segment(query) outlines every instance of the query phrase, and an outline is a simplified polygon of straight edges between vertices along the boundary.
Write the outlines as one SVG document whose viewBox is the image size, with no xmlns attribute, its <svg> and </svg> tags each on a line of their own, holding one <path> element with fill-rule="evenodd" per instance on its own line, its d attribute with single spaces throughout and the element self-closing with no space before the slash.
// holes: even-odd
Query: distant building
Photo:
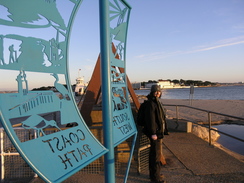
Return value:
<svg viewBox="0 0 244 183">
<path fill-rule="evenodd" d="M 156 83 L 147 83 L 145 84 L 145 88 L 151 88 L 152 85 L 159 85 L 161 89 L 165 89 L 180 88 L 188 88 L 191 86 L 182 86 L 178 84 L 174 84 L 174 83 L 168 80 L 158 80 L 158 82 Z"/>
<path fill-rule="evenodd" d="M 158 85 L 158 83 L 145 83 L 145 88 L 149 89 L 149 87 L 150 89 L 152 85 Z"/>
<path fill-rule="evenodd" d="M 135 90 L 137 90 L 141 89 L 141 83 L 139 82 L 133 82 L 135 83 L 130 83 L 132 84 L 132 88 Z"/>
<path fill-rule="evenodd" d="M 84 94 L 85 88 L 84 79 L 80 77 L 79 76 L 76 80 L 75 94 L 76 96 Z"/>
<path fill-rule="evenodd" d="M 175 84 L 168 80 L 158 80 L 158 84 L 160 87 L 161 88 L 171 88 L 175 86 Z"/>
<path fill-rule="evenodd" d="M 75 94 L 76 96 L 84 94 L 86 86 L 84 82 L 84 78 L 82 77 L 80 77 L 80 73 L 81 69 L 79 69 L 78 73 L 78 77 L 76 79 Z"/>
</svg>

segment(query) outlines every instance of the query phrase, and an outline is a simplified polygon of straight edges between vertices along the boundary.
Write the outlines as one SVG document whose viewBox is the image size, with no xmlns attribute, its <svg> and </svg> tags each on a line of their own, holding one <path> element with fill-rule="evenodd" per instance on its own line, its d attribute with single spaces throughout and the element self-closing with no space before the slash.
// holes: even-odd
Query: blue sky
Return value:
<svg viewBox="0 0 244 183">
<path fill-rule="evenodd" d="M 166 79 L 186 79 L 219 82 L 237 82 L 244 81 L 244 0 L 147 0 L 126 0 L 132 7 L 129 25 L 127 41 L 127 45 L 126 66 L 127 74 L 131 82 L 139 82 L 151 80 Z M 85 82 L 89 81 L 91 76 L 100 51 L 99 42 L 99 15 L 98 0 L 84 0 L 77 13 L 73 27 L 70 41 L 69 54 L 69 67 L 71 83 L 75 84 L 75 79 L 78 75 L 78 70 L 81 69 L 80 76 L 84 76 Z M 44 86 L 45 82 L 42 78 L 38 76 L 36 85 Z M 6 80 L 5 84 L 11 83 Z M 1 70 L 2 73 L 6 72 Z"/>
</svg>

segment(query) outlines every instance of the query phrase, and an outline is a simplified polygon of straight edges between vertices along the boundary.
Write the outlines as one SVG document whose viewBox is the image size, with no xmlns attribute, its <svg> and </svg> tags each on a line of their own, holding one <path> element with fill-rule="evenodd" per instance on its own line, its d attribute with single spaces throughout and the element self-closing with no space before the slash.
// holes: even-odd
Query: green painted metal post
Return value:
<svg viewBox="0 0 244 183">
<path fill-rule="evenodd" d="M 104 143 L 105 147 L 109 150 L 109 152 L 105 154 L 105 182 L 108 183 L 115 183 L 115 168 L 114 163 L 115 165 L 114 154 L 113 130 L 112 121 L 112 101 L 111 92 L 110 63 L 110 34 L 109 27 L 110 29 L 109 12 L 109 0 L 101 0 L 99 1 L 100 25 L 100 42 L 101 58 L 102 92 L 102 111 L 103 121 L 104 139 Z"/>
</svg>

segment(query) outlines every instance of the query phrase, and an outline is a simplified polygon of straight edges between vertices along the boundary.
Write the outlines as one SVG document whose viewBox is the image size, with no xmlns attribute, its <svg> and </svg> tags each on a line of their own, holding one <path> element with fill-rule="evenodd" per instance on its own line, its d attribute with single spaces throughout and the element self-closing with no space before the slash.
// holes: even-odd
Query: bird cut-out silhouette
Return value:
<svg viewBox="0 0 244 183">
<path fill-rule="evenodd" d="M 70 100 L 69 93 L 68 91 L 63 84 L 59 83 L 57 82 L 59 82 L 59 78 L 57 74 L 56 73 L 52 73 L 54 74 L 50 74 L 57 80 L 55 80 L 54 85 L 57 91 L 60 92 L 61 96 L 62 94 L 62 99 Z"/>
<path fill-rule="evenodd" d="M 55 120 L 51 120 L 49 121 L 38 115 L 33 115 L 31 116 L 24 121 L 22 123 L 22 127 L 26 129 L 30 129 L 37 130 L 37 132 L 38 138 L 42 132 L 42 135 L 46 135 L 43 130 L 49 126 L 56 127 L 60 132 L 61 130 L 58 126 L 56 121 Z"/>
</svg>

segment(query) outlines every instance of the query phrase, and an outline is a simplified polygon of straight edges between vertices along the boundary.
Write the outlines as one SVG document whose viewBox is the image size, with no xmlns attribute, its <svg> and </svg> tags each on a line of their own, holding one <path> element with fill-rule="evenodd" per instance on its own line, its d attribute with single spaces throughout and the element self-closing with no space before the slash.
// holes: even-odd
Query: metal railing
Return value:
<svg viewBox="0 0 244 183">
<path fill-rule="evenodd" d="M 196 108 L 191 106 L 183 105 L 163 104 L 165 105 L 163 106 L 169 106 L 176 107 L 176 119 L 177 123 L 179 119 L 179 107 L 184 107 L 200 111 L 205 112 L 208 114 L 208 123 L 207 127 L 209 131 L 209 145 L 213 144 L 212 143 L 211 136 L 211 130 L 225 135 L 229 137 L 233 138 L 242 142 L 244 142 L 244 139 L 241 139 L 232 135 L 213 128 L 212 127 L 212 114 L 219 115 L 226 117 L 227 117 L 243 121 L 243 126 L 244 124 L 244 118 L 230 115 L 217 112 L 215 112 L 203 109 Z M 188 121 L 201 126 L 206 127 L 206 125 L 200 124 L 192 120 L 188 120 Z"/>
<path fill-rule="evenodd" d="M 36 177 L 36 175 L 23 159 L 19 156 L 19 154 L 12 144 L 10 140 L 5 132 L 3 128 L 0 128 L 0 154 L 1 170 L 0 174 L 1 179 L 0 181 L 3 182 L 6 178 L 13 179 L 21 177 L 22 178 L 32 177 Z M 25 131 L 20 128 L 15 128 L 15 132 L 17 136 L 21 138 L 21 140 L 25 141 L 30 138 L 33 138 L 32 133 L 29 131 L 23 132 Z"/>
</svg>

